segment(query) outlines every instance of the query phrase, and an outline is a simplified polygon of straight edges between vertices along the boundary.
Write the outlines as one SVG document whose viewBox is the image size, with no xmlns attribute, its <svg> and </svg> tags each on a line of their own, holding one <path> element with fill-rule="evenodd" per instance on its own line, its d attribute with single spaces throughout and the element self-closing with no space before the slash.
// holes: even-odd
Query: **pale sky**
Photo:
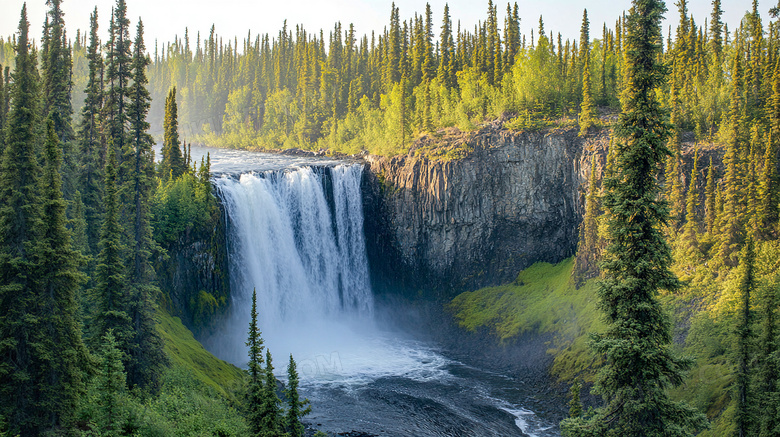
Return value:
<svg viewBox="0 0 780 437">
<path fill-rule="evenodd" d="M 310 32 L 325 29 L 325 36 L 337 20 L 346 28 L 353 23 L 359 36 L 375 31 L 380 32 L 389 22 L 391 0 L 217 0 L 127 0 L 128 12 L 134 28 L 139 16 L 144 20 L 146 46 L 153 51 L 155 38 L 161 43 L 173 40 L 175 35 L 183 36 L 185 27 L 189 28 L 190 41 L 194 45 L 197 32 L 206 37 L 212 24 L 223 38 L 244 38 L 248 32 L 277 34 L 285 18 L 291 28 L 300 23 Z M 618 16 L 630 7 L 630 0 L 518 0 L 522 33 L 529 34 L 531 28 L 537 29 L 539 16 L 543 15 L 546 32 L 562 33 L 564 39 L 578 39 L 583 9 L 587 7 L 591 26 L 591 37 L 600 37 L 603 22 L 612 28 Z M 63 0 L 66 26 L 70 38 L 76 35 L 76 29 L 88 30 L 90 12 L 98 6 L 101 39 L 105 41 L 112 7 L 116 0 Z M 459 20 L 463 26 L 473 30 L 474 25 L 487 17 L 487 0 L 430 0 L 437 37 L 445 2 L 449 4 L 454 28 Z M 0 35 L 7 37 L 16 32 L 20 13 L 24 0 L 0 0 Z M 722 0 L 725 21 L 732 31 L 746 11 L 751 8 L 751 0 Z M 39 39 L 47 8 L 45 0 L 27 0 L 32 35 Z M 425 11 L 425 0 L 396 0 L 402 21 Z M 700 26 L 711 12 L 711 0 L 689 0 L 689 9 Z M 667 0 L 667 20 L 663 27 L 665 36 L 671 23 L 673 31 L 678 19 L 675 3 Z M 764 0 L 758 4 L 766 25 L 768 21 L 768 10 L 775 2 Z M 506 0 L 497 0 L 500 24 L 505 14 Z"/>
</svg>

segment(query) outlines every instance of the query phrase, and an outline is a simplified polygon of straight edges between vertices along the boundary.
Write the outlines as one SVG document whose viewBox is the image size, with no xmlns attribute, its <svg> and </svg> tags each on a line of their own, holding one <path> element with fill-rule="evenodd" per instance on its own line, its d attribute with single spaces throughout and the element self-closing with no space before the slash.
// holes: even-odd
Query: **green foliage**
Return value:
<svg viewBox="0 0 780 437">
<path fill-rule="evenodd" d="M 571 280 L 574 263 L 572 258 L 555 265 L 537 263 L 520 273 L 513 284 L 489 288 L 463 293 L 454 298 L 449 306 L 460 325 L 469 330 L 485 328 L 491 331 L 502 341 L 507 341 L 524 332 L 541 333 L 553 333 L 556 338 L 549 351 L 556 357 L 551 372 L 560 378 L 569 380 L 588 369 L 594 360 L 587 347 L 587 333 L 602 329 L 603 325 L 599 319 L 595 300 L 595 285 L 593 281 L 587 282 L 576 290 Z"/>
<path fill-rule="evenodd" d="M 249 329 L 246 345 L 249 348 L 248 353 L 249 358 L 248 365 L 248 379 L 246 383 L 246 406 L 248 418 L 253 434 L 258 435 L 264 432 L 267 425 L 266 420 L 264 416 L 269 413 L 265 409 L 267 392 L 265 388 L 262 365 L 263 361 L 263 340 L 257 324 L 257 303 L 256 290 L 253 290 Z M 275 379 L 272 384 L 275 390 Z"/>
<path fill-rule="evenodd" d="M 166 99 L 165 106 L 165 117 L 163 127 L 164 131 L 164 135 L 162 151 L 162 157 L 159 168 L 160 178 L 164 181 L 171 179 L 177 179 L 188 171 L 181 149 L 181 143 L 179 139 L 178 126 L 178 108 L 176 100 L 176 89 L 174 86 L 170 91 Z"/>
<path fill-rule="evenodd" d="M 287 370 L 288 379 L 287 386 L 285 393 L 287 400 L 287 410 L 284 420 L 287 434 L 291 437 L 304 437 L 304 427 L 300 419 L 311 412 L 308 399 L 301 400 L 298 392 L 299 376 L 297 371 L 296 364 L 291 353 Z"/>
<path fill-rule="evenodd" d="M 243 378 L 243 374 L 241 370 L 230 364 L 218 359 L 211 354 L 194 338 L 192 333 L 182 324 L 179 318 L 171 316 L 167 312 L 160 310 L 158 314 L 158 330 L 165 343 L 164 350 L 173 368 L 183 369 L 191 380 L 222 397 L 233 398 L 233 391 L 237 389 Z"/>
<path fill-rule="evenodd" d="M 661 191 L 652 173 L 669 153 L 664 144 L 671 132 L 653 92 L 664 81 L 663 68 L 657 64 L 657 57 L 661 15 L 665 10 L 664 3 L 651 0 L 635 0 L 629 16 L 626 58 L 626 86 L 622 111 L 615 132 L 617 138 L 614 171 L 605 178 L 604 206 L 608 215 L 608 244 L 603 264 L 604 278 L 598 285 L 599 305 L 607 325 L 606 330 L 594 336 L 592 347 L 605 361 L 598 374 L 594 388 L 604 398 L 605 404 L 589 417 L 564 420 L 561 425 L 564 435 L 650 436 L 673 435 L 691 435 L 706 426 L 706 418 L 685 404 L 670 400 L 665 389 L 682 384 L 683 373 L 692 363 L 675 355 L 671 347 L 671 326 L 656 296 L 660 290 L 675 290 L 680 286 L 669 268 L 672 254 L 659 228 L 669 216 L 665 204 L 656 200 Z"/>
<path fill-rule="evenodd" d="M 241 371 L 213 357 L 194 340 L 189 332 L 178 320 L 166 315 L 161 325 L 161 331 L 166 339 L 166 352 L 174 364 L 161 375 L 162 384 L 159 395 L 146 398 L 126 389 L 120 353 L 108 335 L 105 340 L 101 369 L 91 383 L 87 396 L 77 414 L 81 429 L 87 430 L 80 435 L 93 436 L 115 436 L 124 435 L 155 436 L 250 436 L 246 422 L 226 397 L 226 388 L 233 386 L 241 377 Z M 224 369 L 211 368 L 207 365 L 215 365 Z M 193 344 L 190 348 L 178 347 Z M 222 372 L 223 378 L 216 377 Z"/>
<path fill-rule="evenodd" d="M 201 181 L 193 175 L 187 173 L 176 179 L 172 178 L 158 185 L 151 200 L 151 209 L 153 220 L 154 239 L 161 245 L 165 247 L 179 239 L 186 231 L 200 228 L 210 221 L 215 207 L 214 200 L 210 192 L 210 186 L 204 187 Z"/>
<path fill-rule="evenodd" d="M 46 428 L 45 413 L 37 403 L 39 398 L 38 375 L 43 356 L 49 351 L 36 347 L 43 321 L 38 306 L 37 272 L 35 249 L 42 232 L 42 201 L 40 168 L 38 158 L 41 148 L 38 84 L 36 65 L 36 55 L 28 38 L 29 25 L 25 6 L 22 7 L 17 44 L 16 67 L 13 75 L 12 104 L 5 131 L 5 146 L 0 162 L 0 340 L 0 413 L 8 419 L 11 432 L 27 435 L 36 435 Z"/>
</svg>

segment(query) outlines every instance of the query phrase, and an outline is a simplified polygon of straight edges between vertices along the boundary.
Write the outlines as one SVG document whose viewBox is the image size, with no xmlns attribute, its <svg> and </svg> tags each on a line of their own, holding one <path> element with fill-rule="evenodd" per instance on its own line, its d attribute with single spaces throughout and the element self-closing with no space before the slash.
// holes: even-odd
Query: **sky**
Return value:
<svg viewBox="0 0 780 437">
<path fill-rule="evenodd" d="M 161 43 L 173 40 L 176 35 L 182 37 L 187 26 L 193 46 L 198 30 L 202 37 L 207 35 L 212 24 L 225 41 L 234 37 L 245 38 L 248 32 L 277 34 L 286 18 L 290 27 L 301 24 L 310 32 L 324 29 L 326 34 L 340 20 L 345 30 L 351 22 L 360 36 L 375 31 L 380 32 L 389 23 L 391 0 L 131 0 L 127 0 L 128 12 L 134 28 L 139 16 L 144 20 L 146 46 L 152 51 L 155 39 Z M 600 37 L 603 22 L 612 28 L 618 16 L 630 7 L 631 0 L 518 0 L 522 34 L 538 27 L 539 15 L 543 16 L 546 31 L 561 32 L 564 39 L 578 39 L 583 10 L 587 8 L 591 26 L 591 37 Z M 88 30 L 90 13 L 97 5 L 101 38 L 105 41 L 112 7 L 116 0 L 63 0 L 63 7 L 68 35 L 74 37 L 77 29 Z M 444 5 L 448 2 L 454 26 L 460 21 L 471 30 L 477 22 L 487 17 L 487 0 L 430 0 L 437 35 L 441 21 Z M 0 0 L 0 36 L 7 37 L 17 30 L 20 13 L 24 0 Z M 745 12 L 752 7 L 751 0 L 722 0 L 725 21 L 733 30 Z M 39 39 L 47 8 L 45 0 L 27 0 L 32 35 Z M 395 0 L 402 20 L 412 17 L 416 13 L 425 13 L 425 0 Z M 711 12 L 711 0 L 689 0 L 689 9 L 700 26 Z M 674 30 L 678 21 L 676 7 L 672 1 L 667 1 L 668 10 L 664 27 L 665 35 L 670 24 Z M 766 11 L 775 4 L 765 0 L 758 4 L 766 25 L 768 19 Z M 497 0 L 498 12 L 502 23 L 506 8 L 506 1 Z"/>
</svg>

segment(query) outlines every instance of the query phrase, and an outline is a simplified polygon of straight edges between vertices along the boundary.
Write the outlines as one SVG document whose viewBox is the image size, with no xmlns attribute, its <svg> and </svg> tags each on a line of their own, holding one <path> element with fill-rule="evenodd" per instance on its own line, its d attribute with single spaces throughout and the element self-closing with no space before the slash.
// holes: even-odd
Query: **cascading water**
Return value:
<svg viewBox="0 0 780 437">
<path fill-rule="evenodd" d="M 252 290 L 257 289 L 259 327 L 271 352 L 326 353 L 334 351 L 315 350 L 318 346 L 335 345 L 325 337 L 338 335 L 342 340 L 346 323 L 370 323 L 373 310 L 373 297 L 370 289 L 363 231 L 363 219 L 360 185 L 362 165 L 340 165 L 328 168 L 305 167 L 292 171 L 270 171 L 259 174 L 242 174 L 238 180 L 227 176 L 215 180 L 228 217 L 228 248 L 232 289 L 231 312 L 221 324 L 219 331 L 203 341 L 217 356 L 238 365 L 246 363 L 245 339 L 249 320 Z"/>
</svg>

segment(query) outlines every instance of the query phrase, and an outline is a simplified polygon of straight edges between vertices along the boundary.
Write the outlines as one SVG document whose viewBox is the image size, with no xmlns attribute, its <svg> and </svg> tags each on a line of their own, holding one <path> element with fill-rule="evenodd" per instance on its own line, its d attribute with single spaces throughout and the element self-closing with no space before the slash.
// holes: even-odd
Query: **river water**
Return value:
<svg viewBox="0 0 780 437">
<path fill-rule="evenodd" d="M 371 293 L 363 227 L 363 214 L 360 184 L 363 167 L 357 163 L 318 158 L 294 157 L 245 151 L 192 147 L 193 160 L 210 153 L 215 185 L 224 205 L 228 226 L 228 251 L 232 291 L 231 309 L 212 332 L 199 340 L 218 357 L 242 367 L 246 365 L 246 339 L 252 291 L 257 290 L 259 326 L 267 348 L 272 352 L 277 375 L 283 380 L 289 354 L 295 357 L 301 378 L 301 393 L 311 401 L 312 413 L 305 419 L 312 427 L 334 434 L 356 432 L 380 436 L 559 436 L 556 414 L 548 412 L 543 400 L 538 399 L 534 382 L 519 372 L 494 372 L 457 356 L 439 343 L 418 335 L 416 327 L 387 323 L 388 314 Z"/>
</svg>

